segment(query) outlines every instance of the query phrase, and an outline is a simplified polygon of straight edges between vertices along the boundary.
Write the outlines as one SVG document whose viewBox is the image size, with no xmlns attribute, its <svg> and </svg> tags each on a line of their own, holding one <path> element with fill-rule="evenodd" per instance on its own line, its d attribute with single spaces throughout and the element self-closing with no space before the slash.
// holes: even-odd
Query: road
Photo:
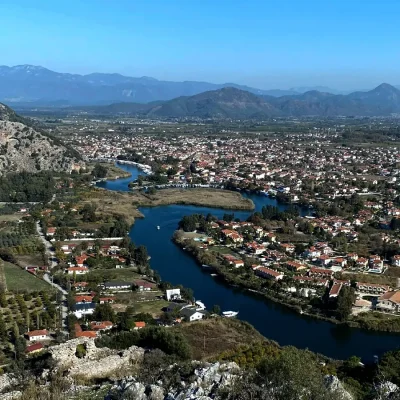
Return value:
<svg viewBox="0 0 400 400">
<path fill-rule="evenodd" d="M 66 305 L 66 297 L 68 294 L 68 292 L 58 285 L 53 282 L 52 276 L 46 273 L 43 278 L 43 279 L 55 288 L 61 293 L 61 304 L 60 306 L 62 319 L 63 323 L 64 333 L 68 334 L 67 330 L 66 320 L 68 313 L 68 309 Z M 48 256 L 50 270 L 56 266 L 57 264 L 55 253 L 53 246 L 51 242 L 47 240 L 41 227 L 39 223 L 40 222 L 36 222 L 36 229 L 39 236 L 45 247 L 47 256 Z"/>
</svg>

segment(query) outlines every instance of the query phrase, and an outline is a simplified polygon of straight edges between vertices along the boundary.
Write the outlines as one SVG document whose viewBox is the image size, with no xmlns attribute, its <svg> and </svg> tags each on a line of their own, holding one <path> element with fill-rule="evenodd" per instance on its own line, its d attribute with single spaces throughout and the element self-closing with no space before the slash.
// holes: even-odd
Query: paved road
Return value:
<svg viewBox="0 0 400 400">
<path fill-rule="evenodd" d="M 43 279 L 58 290 L 61 294 L 61 313 L 63 324 L 64 329 L 64 333 L 69 334 L 66 330 L 67 326 L 66 325 L 66 320 L 68 313 L 68 309 L 66 305 L 66 297 L 68 294 L 68 292 L 58 285 L 53 282 L 52 276 L 46 273 L 43 278 Z M 49 262 L 50 268 L 51 269 L 58 265 L 57 264 L 55 254 L 52 243 L 47 240 L 41 227 L 39 223 L 40 222 L 36 222 L 36 226 L 37 232 L 39 236 L 45 247 Z"/>
</svg>

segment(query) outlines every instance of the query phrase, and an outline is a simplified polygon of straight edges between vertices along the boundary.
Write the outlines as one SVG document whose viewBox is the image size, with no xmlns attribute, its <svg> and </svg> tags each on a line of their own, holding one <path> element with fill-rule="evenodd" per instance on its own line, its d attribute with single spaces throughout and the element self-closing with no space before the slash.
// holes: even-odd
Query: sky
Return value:
<svg viewBox="0 0 400 400">
<path fill-rule="evenodd" d="M 302 86 L 326 86 L 340 90 L 369 89 L 383 82 L 400 85 L 400 24 L 398 20 L 400 13 L 400 1 L 395 0 L 86 0 L 0 0 L 0 64 L 10 66 L 24 64 L 40 65 L 56 71 L 85 74 L 93 72 L 119 73 L 131 76 L 149 76 L 163 80 L 193 80 L 219 83 L 234 82 L 264 89 L 285 89 Z"/>
</svg>

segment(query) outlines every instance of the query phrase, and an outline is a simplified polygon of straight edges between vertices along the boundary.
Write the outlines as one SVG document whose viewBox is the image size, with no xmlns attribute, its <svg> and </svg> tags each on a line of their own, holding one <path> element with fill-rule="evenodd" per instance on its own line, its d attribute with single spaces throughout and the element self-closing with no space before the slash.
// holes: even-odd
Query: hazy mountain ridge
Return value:
<svg viewBox="0 0 400 400">
<path fill-rule="evenodd" d="M 263 90 L 233 83 L 215 84 L 206 82 L 188 81 L 179 82 L 163 81 L 148 77 L 129 77 L 118 74 L 94 73 L 84 75 L 55 72 L 39 66 L 24 65 L 14 67 L 0 66 L 0 101 L 6 102 L 10 104 L 19 103 L 31 103 L 49 105 L 55 102 L 65 105 L 93 105 L 108 104 L 116 102 L 130 102 L 147 103 L 152 101 L 167 100 L 182 96 L 192 96 L 207 91 L 215 90 L 227 87 L 234 87 L 260 95 L 278 95 L 293 94 L 293 91 L 271 90 Z"/>
<path fill-rule="evenodd" d="M 355 92 L 348 95 L 338 95 L 315 91 L 311 91 L 298 95 L 276 97 L 264 95 L 260 96 L 234 88 L 226 88 L 206 92 L 192 96 L 180 97 L 169 101 L 150 103 L 146 105 L 133 103 L 124 103 L 101 107 L 88 107 L 91 111 L 108 114 L 122 113 L 156 117 L 174 117 L 223 118 L 244 119 L 292 116 L 296 117 L 307 116 L 318 116 L 322 117 L 333 116 L 383 116 L 395 113 L 400 113 L 400 90 L 388 84 L 383 84 L 368 92 Z"/>
<path fill-rule="evenodd" d="M 0 103 L 0 176 L 9 172 L 19 172 L 23 171 L 32 172 L 36 172 L 46 170 L 71 172 L 72 169 L 76 167 L 80 157 L 72 150 L 62 145 L 54 138 L 50 137 L 28 125 L 28 121 L 18 115 L 10 108 Z"/>
</svg>

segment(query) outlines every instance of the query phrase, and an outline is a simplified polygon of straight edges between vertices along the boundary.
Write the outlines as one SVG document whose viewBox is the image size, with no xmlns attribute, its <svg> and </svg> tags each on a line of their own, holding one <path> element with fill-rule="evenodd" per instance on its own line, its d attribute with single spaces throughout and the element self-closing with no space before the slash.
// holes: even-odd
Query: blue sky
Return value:
<svg viewBox="0 0 400 400">
<path fill-rule="evenodd" d="M 0 46 L 1 52 L 0 65 L 38 64 L 60 72 L 84 73 L 97 72 L 116 72 L 133 76 L 145 75 L 167 80 L 201 80 L 220 83 L 233 82 L 264 88 L 288 88 L 296 86 L 324 85 L 340 89 L 367 89 L 383 82 L 400 85 L 400 25 L 398 21 L 400 13 L 400 1 L 396 0 L 133 0 L 35 0 L 0 0 Z"/>
</svg>

